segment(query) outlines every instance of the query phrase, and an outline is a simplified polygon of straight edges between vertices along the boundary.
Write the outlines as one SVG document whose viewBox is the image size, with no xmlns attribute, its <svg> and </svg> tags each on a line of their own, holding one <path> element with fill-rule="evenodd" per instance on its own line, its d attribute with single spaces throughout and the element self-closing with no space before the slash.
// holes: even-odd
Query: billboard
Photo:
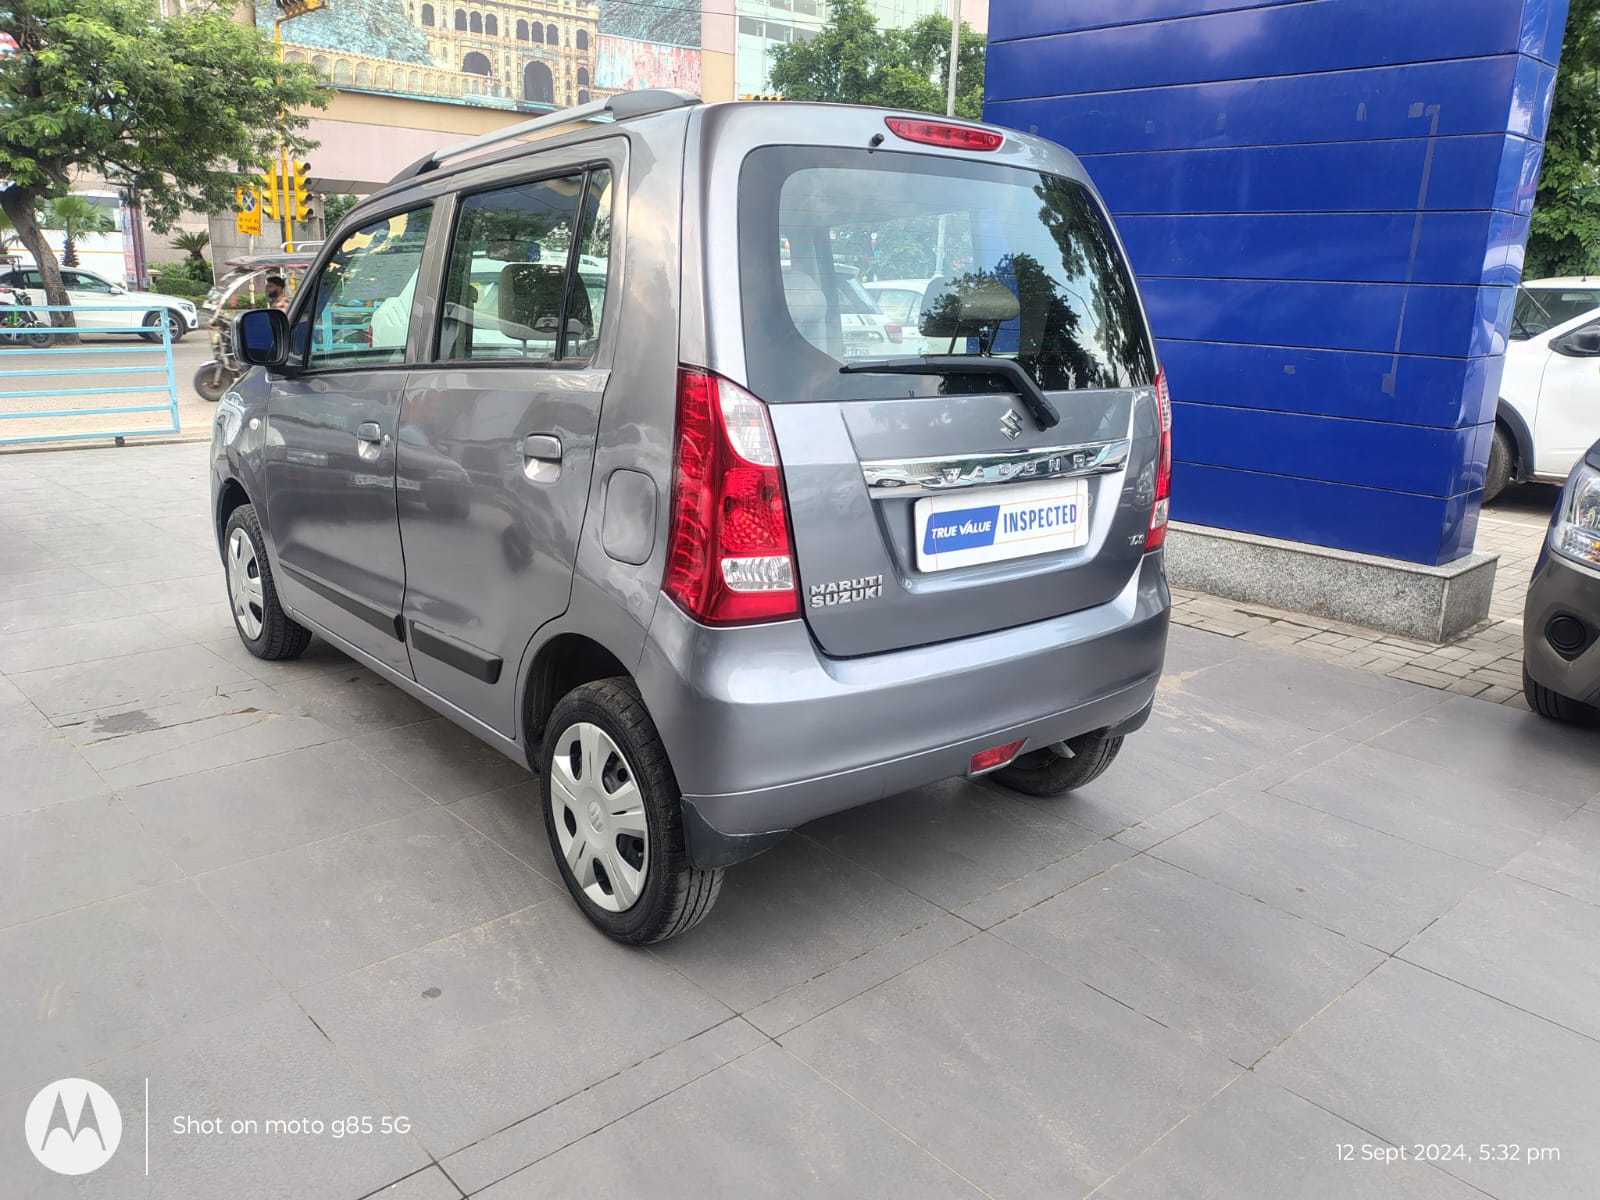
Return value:
<svg viewBox="0 0 1600 1200">
<path fill-rule="evenodd" d="M 653 0 L 648 5 L 614 0 L 574 4 L 569 0 L 535 0 L 509 4 L 493 0 L 332 0 L 325 9 L 283 23 L 284 59 L 311 63 L 335 88 L 514 110 L 538 111 L 578 104 L 620 91 L 651 87 L 699 88 L 701 0 Z M 270 32 L 272 7 L 257 5 L 257 25 Z"/>
</svg>

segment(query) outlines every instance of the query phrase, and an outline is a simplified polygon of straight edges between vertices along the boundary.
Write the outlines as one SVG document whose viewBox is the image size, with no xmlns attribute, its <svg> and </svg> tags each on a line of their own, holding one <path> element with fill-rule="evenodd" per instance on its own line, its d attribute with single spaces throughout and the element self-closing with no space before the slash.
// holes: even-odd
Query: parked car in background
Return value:
<svg viewBox="0 0 1600 1200">
<path fill-rule="evenodd" d="M 150 341 L 160 342 L 160 321 L 167 320 L 171 342 L 176 343 L 200 324 L 195 302 L 184 298 L 151 292 L 132 291 L 93 272 L 80 268 L 62 268 L 61 272 L 70 305 L 85 306 L 85 311 L 74 314 L 76 327 L 88 331 L 99 329 L 125 330 L 140 325 L 147 331 L 139 335 Z M 0 275 L 0 284 L 27 289 L 34 294 L 38 303 L 45 303 L 44 278 L 36 267 L 19 267 Z"/>
<path fill-rule="evenodd" d="M 1171 608 L 1163 557 L 1171 472 L 1171 405 L 1132 275 L 1088 175 L 1069 152 L 1030 134 L 856 106 L 700 103 L 683 92 L 638 91 L 545 116 L 462 146 L 432 153 L 345 216 L 287 312 L 255 309 L 236 318 L 234 344 L 252 369 L 221 397 L 213 432 L 212 513 L 238 637 L 257 658 L 293 659 L 318 635 L 540 775 L 539 819 L 570 894 L 593 925 L 624 943 L 657 942 L 696 925 L 718 897 L 722 868 L 758 854 L 804 822 L 946 778 L 987 776 L 1029 796 L 1061 796 L 1097 778 L 1151 713 Z M 933 363 L 911 356 L 832 247 L 865 244 L 887 227 L 929 245 L 956 228 L 984 251 L 924 330 L 966 350 Z M 995 274 L 1002 257 L 1027 255 L 1042 268 L 1008 286 Z M 1078 352 L 1069 379 L 1051 348 L 1070 332 Z M 997 350 L 997 332 L 1019 321 L 1038 333 Z"/>
<path fill-rule="evenodd" d="M 1572 469 L 1558 503 L 1528 591 L 1524 615 L 1524 691 L 1531 708 L 1545 717 L 1570 721 L 1588 721 L 1600 716 L 1600 444 L 1598 440 Z"/>
<path fill-rule="evenodd" d="M 1530 480 L 1561 481 L 1600 433 L 1600 309 L 1589 307 L 1539 331 L 1535 336 L 1510 339 L 1506 348 L 1499 399 L 1484 486 L 1484 501 L 1493 500 L 1505 487 Z M 1542 320 L 1529 317 L 1535 326 Z"/>
<path fill-rule="evenodd" d="M 1600 276 L 1550 278 L 1523 281 L 1517 292 L 1509 337 L 1514 341 L 1530 339 L 1586 313 L 1600 308 Z"/>
<path fill-rule="evenodd" d="M 861 285 L 887 319 L 898 322 L 906 331 L 907 353 L 914 354 L 949 353 L 950 343 L 948 338 L 923 338 L 919 332 L 922 311 L 931 285 L 942 282 L 939 276 L 930 278 L 878 280 L 868 281 Z"/>
</svg>

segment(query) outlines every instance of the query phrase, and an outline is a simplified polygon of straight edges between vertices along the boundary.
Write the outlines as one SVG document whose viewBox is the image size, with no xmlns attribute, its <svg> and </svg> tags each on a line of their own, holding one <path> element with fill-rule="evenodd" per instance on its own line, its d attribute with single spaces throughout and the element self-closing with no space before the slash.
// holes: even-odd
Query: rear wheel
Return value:
<svg viewBox="0 0 1600 1200">
<path fill-rule="evenodd" d="M 591 922 L 610 937 L 628 944 L 657 943 L 694 927 L 710 912 L 720 890 L 722 871 L 696 869 L 688 859 L 682 823 L 681 797 L 664 746 L 632 680 L 612 678 L 579 686 L 559 701 L 548 722 L 539 765 L 545 819 L 552 851 L 571 895 Z"/>
<path fill-rule="evenodd" d="M 1484 503 L 1492 501 L 1510 484 L 1515 458 L 1515 450 L 1506 428 L 1497 422 L 1494 427 L 1486 471 L 1483 498 Z"/>
<path fill-rule="evenodd" d="M 1533 711 L 1549 719 L 1572 723 L 1585 724 L 1593 722 L 1600 717 L 1600 711 L 1585 703 L 1562 695 L 1534 681 L 1525 669 L 1523 676 L 1524 695 Z"/>
<path fill-rule="evenodd" d="M 245 503 L 230 514 L 224 533 L 223 547 L 230 607 L 241 641 L 253 655 L 266 661 L 296 658 L 310 645 L 311 633 L 284 612 L 277 596 L 261 528 L 253 506 Z"/>
<path fill-rule="evenodd" d="M 1008 788 L 1032 796 L 1055 796 L 1080 788 L 1102 775 L 1119 753 L 1124 738 L 1088 733 L 1067 742 L 1068 756 L 1051 747 L 1021 756 L 1010 765 L 995 772 L 993 778 Z"/>
</svg>

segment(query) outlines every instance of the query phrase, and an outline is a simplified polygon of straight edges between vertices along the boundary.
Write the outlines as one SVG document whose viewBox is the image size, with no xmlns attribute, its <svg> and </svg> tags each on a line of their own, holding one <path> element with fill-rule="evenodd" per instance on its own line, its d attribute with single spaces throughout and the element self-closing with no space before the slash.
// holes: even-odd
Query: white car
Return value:
<svg viewBox="0 0 1600 1200">
<path fill-rule="evenodd" d="M 1536 281 L 1519 290 L 1504 366 L 1483 497 L 1488 502 L 1509 484 L 1531 480 L 1561 482 L 1600 435 L 1600 308 L 1598 299 L 1574 314 L 1569 308 L 1581 303 L 1569 281 Z M 1560 321 L 1544 324 L 1551 315 L 1560 315 Z M 1542 284 L 1559 285 L 1541 292 Z M 1600 295 L 1600 283 L 1590 285 Z"/>
<path fill-rule="evenodd" d="M 84 306 L 85 310 L 74 314 L 76 326 L 85 331 L 100 329 L 126 330 L 132 326 L 142 326 L 149 331 L 139 335 L 150 341 L 160 342 L 160 321 L 166 318 L 171 340 L 175 344 L 188 332 L 198 327 L 198 315 L 194 303 L 184 298 L 156 293 L 131 291 L 83 268 L 62 268 L 60 273 L 72 306 Z M 20 267 L 0 275 L 0 285 L 22 288 L 31 293 L 36 304 L 46 303 L 43 277 L 36 267 Z"/>
<path fill-rule="evenodd" d="M 1600 276 L 1583 276 L 1523 280 L 1518 289 L 1509 335 L 1513 341 L 1530 339 L 1572 319 L 1600 307 Z"/>
</svg>

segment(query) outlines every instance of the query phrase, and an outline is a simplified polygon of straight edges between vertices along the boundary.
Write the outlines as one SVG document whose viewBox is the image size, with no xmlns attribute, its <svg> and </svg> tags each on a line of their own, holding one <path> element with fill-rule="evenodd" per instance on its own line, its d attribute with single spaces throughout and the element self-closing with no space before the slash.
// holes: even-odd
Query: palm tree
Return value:
<svg viewBox="0 0 1600 1200">
<path fill-rule="evenodd" d="M 76 242 L 82 237 L 110 233 L 118 227 L 115 220 L 102 208 L 81 196 L 67 195 L 48 202 L 40 223 L 44 228 L 64 233 L 63 266 L 78 267 Z"/>
<path fill-rule="evenodd" d="M 202 231 L 181 231 L 169 241 L 169 245 L 174 249 L 185 252 L 191 263 L 203 268 L 207 265 L 203 253 L 210 243 L 209 233 Z"/>
</svg>

